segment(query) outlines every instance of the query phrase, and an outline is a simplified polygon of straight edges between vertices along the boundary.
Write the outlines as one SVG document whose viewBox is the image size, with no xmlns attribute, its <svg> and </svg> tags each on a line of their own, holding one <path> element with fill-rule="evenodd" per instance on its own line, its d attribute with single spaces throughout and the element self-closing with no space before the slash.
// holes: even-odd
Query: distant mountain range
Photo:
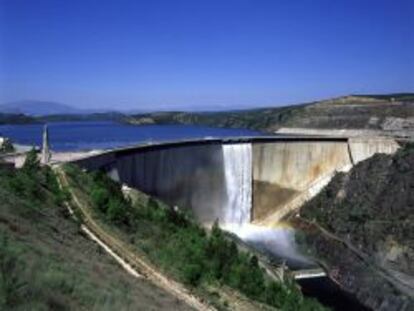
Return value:
<svg viewBox="0 0 414 311">
<path fill-rule="evenodd" d="M 57 102 L 50 101 L 28 100 L 23 100 L 19 101 L 16 101 L 3 104 L 0 104 L 0 113 L 7 114 L 21 114 L 32 117 L 48 117 L 53 116 L 57 119 L 63 116 L 74 118 L 84 118 L 88 115 L 114 115 L 126 114 L 124 115 L 133 114 L 137 114 L 147 112 L 147 110 L 137 109 L 126 111 L 111 109 L 88 109 L 78 108 Z"/>
<path fill-rule="evenodd" d="M 17 114 L 23 114 L 29 116 L 39 117 L 39 116 L 62 115 L 80 115 L 98 113 L 104 113 L 109 112 L 108 110 L 98 109 L 93 110 L 91 109 L 84 109 L 76 108 L 71 106 L 56 102 L 47 101 L 25 100 L 20 101 L 12 102 L 0 105 L 0 113 Z"/>
</svg>

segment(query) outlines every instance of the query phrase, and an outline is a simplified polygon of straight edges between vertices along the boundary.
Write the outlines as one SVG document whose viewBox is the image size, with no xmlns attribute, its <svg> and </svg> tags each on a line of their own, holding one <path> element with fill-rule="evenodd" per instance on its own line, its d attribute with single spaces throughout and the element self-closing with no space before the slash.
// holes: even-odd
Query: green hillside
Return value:
<svg viewBox="0 0 414 311">
<path fill-rule="evenodd" d="M 80 230 L 79 225 L 73 221 L 62 204 L 66 195 L 59 190 L 54 175 L 49 168 L 40 168 L 32 161 L 21 170 L 15 171 L 0 171 L 0 310 L 150 310 L 189 310 L 189 308 L 167 293 L 142 279 L 135 279 L 129 275 L 96 244 L 88 239 Z"/>
</svg>

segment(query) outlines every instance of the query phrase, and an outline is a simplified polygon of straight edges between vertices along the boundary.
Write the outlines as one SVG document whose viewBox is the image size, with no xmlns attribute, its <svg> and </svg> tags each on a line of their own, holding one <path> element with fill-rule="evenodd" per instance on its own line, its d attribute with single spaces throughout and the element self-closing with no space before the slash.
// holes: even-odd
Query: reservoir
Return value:
<svg viewBox="0 0 414 311">
<path fill-rule="evenodd" d="M 118 147 L 124 147 L 141 143 L 202 138 L 211 137 L 211 138 L 245 136 L 257 136 L 263 134 L 256 131 L 243 129 L 216 128 L 200 126 L 174 125 L 147 125 L 137 126 L 107 121 L 84 121 L 82 122 L 54 122 L 48 123 L 51 148 L 55 151 L 70 151 L 100 149 L 108 149 Z M 42 136 L 43 124 L 26 124 L 24 125 L 0 125 L 0 136 L 5 136 L 10 138 L 15 143 L 23 145 L 31 145 L 40 146 Z"/>
</svg>

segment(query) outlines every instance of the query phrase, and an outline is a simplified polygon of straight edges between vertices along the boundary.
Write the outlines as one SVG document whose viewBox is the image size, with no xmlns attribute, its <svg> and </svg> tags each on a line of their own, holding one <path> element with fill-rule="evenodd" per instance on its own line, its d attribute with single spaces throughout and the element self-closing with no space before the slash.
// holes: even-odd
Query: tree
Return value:
<svg viewBox="0 0 414 311">
<path fill-rule="evenodd" d="M 16 151 L 13 145 L 9 139 L 4 139 L 3 143 L 0 146 L 0 153 L 8 153 Z"/>
<path fill-rule="evenodd" d="M 91 192 L 91 197 L 92 201 L 96 208 L 105 213 L 107 209 L 107 205 L 109 201 L 109 194 L 107 190 L 103 188 L 95 185 Z"/>
<path fill-rule="evenodd" d="M 22 170 L 26 173 L 30 173 L 28 174 L 35 173 L 39 170 L 40 166 L 40 160 L 38 159 L 37 152 L 33 147 L 27 154 L 26 157 L 25 161 L 23 165 Z"/>
<path fill-rule="evenodd" d="M 110 221 L 118 223 L 122 223 L 127 221 L 126 212 L 127 214 L 127 207 L 119 200 L 115 198 L 111 198 L 108 203 L 106 214 L 107 217 Z"/>
</svg>

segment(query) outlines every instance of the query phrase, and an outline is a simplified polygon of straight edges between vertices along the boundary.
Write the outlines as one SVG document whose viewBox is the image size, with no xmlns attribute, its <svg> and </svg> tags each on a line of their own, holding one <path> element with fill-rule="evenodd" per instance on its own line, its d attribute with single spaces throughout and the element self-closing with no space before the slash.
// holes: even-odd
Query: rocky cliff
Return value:
<svg viewBox="0 0 414 311">
<path fill-rule="evenodd" d="M 394 155 L 377 155 L 358 164 L 349 173 L 339 173 L 323 191 L 301 208 L 300 217 L 292 221 L 306 233 L 303 237 L 308 250 L 329 270 L 331 277 L 347 290 L 355 294 L 361 302 L 376 310 L 414 310 L 414 304 L 414 158 L 414 145 L 408 144 Z"/>
</svg>

